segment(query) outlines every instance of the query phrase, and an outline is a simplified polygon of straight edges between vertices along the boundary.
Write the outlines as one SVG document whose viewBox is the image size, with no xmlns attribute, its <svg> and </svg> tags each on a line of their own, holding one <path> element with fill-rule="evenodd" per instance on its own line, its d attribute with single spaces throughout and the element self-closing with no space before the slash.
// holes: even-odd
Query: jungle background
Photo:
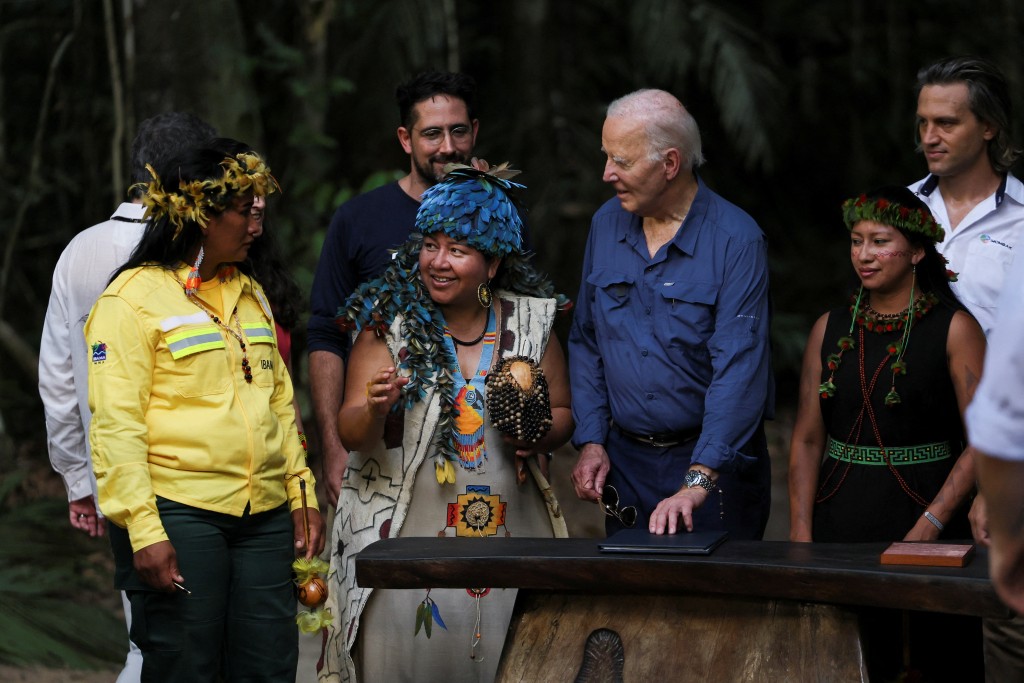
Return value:
<svg viewBox="0 0 1024 683">
<path fill-rule="evenodd" d="M 884 183 L 908 183 L 926 174 L 914 140 L 914 76 L 920 67 L 949 54 L 979 54 L 1000 63 L 1010 81 L 1019 118 L 1024 56 L 1020 46 L 1024 4 L 1010 0 L 838 0 L 834 2 L 706 0 L 260 0 L 0 0 L 0 352 L 4 367 L 0 374 L 0 665 L 99 668 L 107 674 L 122 652 L 123 634 L 105 539 L 88 539 L 68 527 L 63 484 L 49 469 L 37 379 L 38 347 L 54 263 L 76 232 L 105 219 L 126 194 L 128 147 L 138 121 L 167 110 L 193 111 L 226 135 L 249 142 L 267 157 L 285 192 L 270 205 L 270 220 L 301 288 L 308 292 L 329 218 L 337 205 L 356 194 L 401 176 L 409 169 L 395 136 L 397 121 L 394 86 L 427 67 L 468 71 L 480 83 L 478 156 L 522 168 L 530 229 L 539 264 L 571 298 L 578 290 L 581 256 L 592 212 L 613 193 L 601 181 L 600 129 L 607 102 L 639 87 L 660 87 L 676 93 L 700 123 L 707 162 L 700 174 L 713 189 L 750 212 L 769 237 L 774 312 L 773 341 L 780 411 L 772 460 L 784 469 L 787 435 L 804 339 L 816 314 L 841 300 L 850 270 L 838 206 L 845 197 Z M 296 383 L 311 436 L 303 326 L 295 331 Z M 64 671 L 52 680 L 81 680 Z"/>
</svg>

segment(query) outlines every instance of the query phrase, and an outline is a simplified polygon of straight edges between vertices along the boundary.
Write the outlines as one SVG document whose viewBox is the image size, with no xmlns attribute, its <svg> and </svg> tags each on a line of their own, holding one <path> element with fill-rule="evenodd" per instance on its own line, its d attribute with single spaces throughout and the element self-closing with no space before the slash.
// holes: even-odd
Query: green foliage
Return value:
<svg viewBox="0 0 1024 683">
<path fill-rule="evenodd" d="M 25 471 L 16 471 L 0 478 L 0 663 L 18 666 L 43 665 L 50 667 L 99 668 L 121 660 L 128 648 L 124 624 L 106 608 L 83 599 L 83 595 L 116 594 L 95 554 L 106 552 L 106 542 L 89 539 L 58 521 L 67 518 L 67 503 L 57 499 L 19 500 L 16 495 L 26 476 Z"/>
<path fill-rule="evenodd" d="M 631 24 L 635 34 L 650 36 L 638 44 L 650 74 L 660 81 L 678 81 L 694 74 L 700 83 L 709 88 L 725 129 L 733 139 L 745 166 L 772 169 L 776 152 L 772 139 L 772 133 L 782 107 L 783 88 L 779 76 L 781 67 L 766 37 L 759 33 L 750 16 L 737 5 L 717 2 L 679 2 L 675 0 L 641 0 L 631 4 Z M 665 49 L 665 45 L 674 45 L 678 49 Z"/>
<path fill-rule="evenodd" d="M 165 6 L 135 1 L 114 4 L 113 25 L 105 26 L 104 3 L 78 0 L 0 1 L 0 244 L 0 252 L 9 253 L 0 282 L 0 350 L 8 364 L 0 383 L 0 433 L 12 436 L 17 448 L 44 431 L 31 356 L 38 346 L 52 269 L 64 245 L 80 230 L 108 217 L 127 182 L 114 176 L 116 156 L 122 169 L 136 123 L 162 110 L 189 110 L 207 118 L 224 134 L 251 142 L 269 161 L 285 191 L 271 206 L 269 222 L 303 292 L 309 291 L 330 217 L 343 200 L 399 176 L 409 163 L 396 141 L 395 86 L 425 68 L 462 69 L 478 80 L 479 155 L 523 169 L 528 225 L 539 268 L 550 273 L 559 291 L 576 292 L 589 217 L 612 193 L 602 181 L 601 127 L 607 102 L 639 87 L 659 87 L 677 94 L 698 119 L 708 160 L 700 173 L 710 187 L 751 214 L 769 236 L 775 313 L 775 368 L 781 388 L 792 384 L 799 369 L 799 348 L 814 317 L 841 301 L 843 276 L 848 273 L 839 207 L 841 200 L 882 183 L 907 183 L 924 175 L 924 164 L 912 147 L 913 83 L 917 68 L 943 55 L 976 53 L 1001 63 L 1016 98 L 1024 89 L 1024 53 L 1018 48 L 1024 5 L 1003 0 L 823 3 L 787 0 L 751 3 L 734 0 L 525 0 L 495 4 L 456 0 L 265 0 L 259 3 L 180 0 Z M 301 363 L 296 385 L 304 402 L 306 381 Z M 295 336 L 296 356 L 304 355 L 302 329 Z"/>
</svg>

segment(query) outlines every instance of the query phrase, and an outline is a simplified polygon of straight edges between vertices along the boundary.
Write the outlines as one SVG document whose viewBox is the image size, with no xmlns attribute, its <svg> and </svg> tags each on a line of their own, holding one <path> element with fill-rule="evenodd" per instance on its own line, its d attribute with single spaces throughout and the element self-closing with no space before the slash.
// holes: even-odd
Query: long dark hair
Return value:
<svg viewBox="0 0 1024 683">
<path fill-rule="evenodd" d="M 283 329 L 290 330 L 297 326 L 304 301 L 302 293 L 285 263 L 273 230 L 269 228 L 267 212 L 265 213 L 263 234 L 251 245 L 247 261 L 240 265 L 257 280 L 264 290 L 273 310 L 275 320 Z"/>
</svg>

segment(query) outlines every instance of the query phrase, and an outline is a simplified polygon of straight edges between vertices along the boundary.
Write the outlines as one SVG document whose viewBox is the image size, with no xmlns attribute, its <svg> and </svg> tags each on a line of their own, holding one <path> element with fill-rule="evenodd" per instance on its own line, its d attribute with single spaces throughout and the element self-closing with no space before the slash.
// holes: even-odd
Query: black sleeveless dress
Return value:
<svg viewBox="0 0 1024 683">
<path fill-rule="evenodd" d="M 900 403 L 886 406 L 885 398 L 893 387 L 892 358 L 886 359 L 888 345 L 902 340 L 902 329 L 879 333 L 858 326 L 849 334 L 851 315 L 848 307 L 830 311 L 822 347 L 822 383 L 829 378 L 828 356 L 838 351 L 837 340 L 851 335 L 857 346 L 844 352 L 834 376 L 835 395 L 819 400 L 830 443 L 822 460 L 813 521 L 813 539 L 818 542 L 864 542 L 901 540 L 919 519 L 927 507 L 912 499 L 911 492 L 927 503 L 935 497 L 967 442 L 947 362 L 946 341 L 955 309 L 938 302 L 913 323 L 903 358 L 907 372 L 894 380 Z M 948 524 L 942 538 L 970 538 L 965 505 Z M 861 375 L 868 388 L 877 372 L 877 379 L 870 393 L 871 411 L 866 410 Z M 896 450 L 893 468 L 887 465 L 878 446 Z M 863 374 L 859 357 L 863 343 Z"/>
</svg>

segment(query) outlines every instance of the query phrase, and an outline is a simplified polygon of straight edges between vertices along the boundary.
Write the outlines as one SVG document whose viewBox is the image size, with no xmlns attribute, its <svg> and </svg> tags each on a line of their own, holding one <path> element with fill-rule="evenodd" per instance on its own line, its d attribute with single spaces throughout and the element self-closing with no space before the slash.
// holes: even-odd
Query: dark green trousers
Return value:
<svg viewBox="0 0 1024 683">
<path fill-rule="evenodd" d="M 141 582 L 132 565 L 132 552 L 126 531 L 110 525 L 117 570 L 116 583 L 128 594 L 132 612 L 131 638 L 143 652 L 142 683 L 196 683 L 222 681 L 233 683 L 294 683 L 297 662 L 298 634 L 295 622 L 296 607 L 291 574 L 293 530 L 287 506 L 262 514 L 237 517 L 216 513 L 157 498 L 161 520 L 175 550 L 180 571 L 191 594 L 157 592 Z"/>
</svg>

